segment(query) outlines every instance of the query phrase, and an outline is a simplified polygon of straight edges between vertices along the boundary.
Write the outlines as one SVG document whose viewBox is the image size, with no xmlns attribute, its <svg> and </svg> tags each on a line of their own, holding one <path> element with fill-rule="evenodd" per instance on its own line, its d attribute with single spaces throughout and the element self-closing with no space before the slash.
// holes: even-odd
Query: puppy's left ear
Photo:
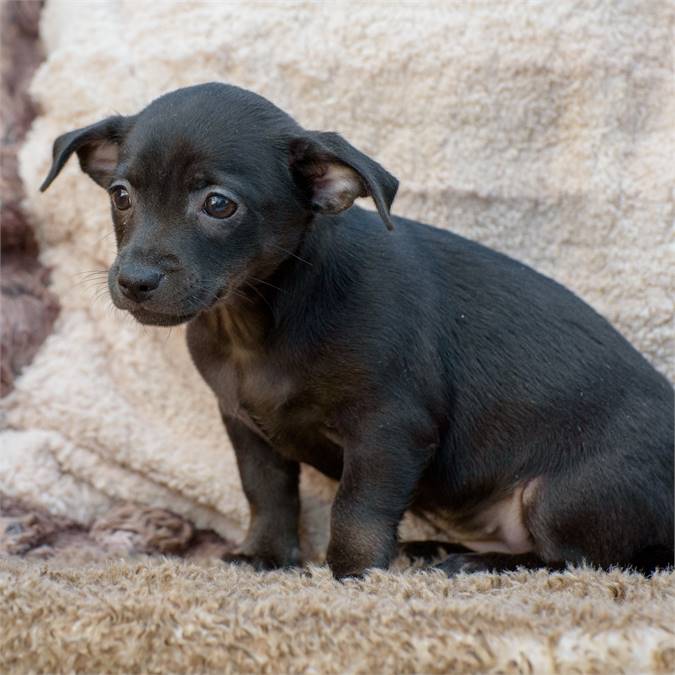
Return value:
<svg viewBox="0 0 675 675">
<path fill-rule="evenodd" d="M 44 192 L 57 176 L 73 152 L 77 152 L 81 168 L 86 173 L 99 185 L 105 188 L 118 163 L 119 147 L 131 125 L 130 118 L 119 116 L 113 116 L 84 128 L 73 130 L 58 137 L 55 141 L 53 147 L 53 161 L 49 173 L 40 187 L 40 191 Z"/>
<path fill-rule="evenodd" d="M 390 208 L 398 189 L 398 180 L 376 162 L 355 148 L 335 132 L 308 132 L 303 136 L 292 140 L 290 144 L 290 155 L 289 164 L 295 180 L 307 194 L 312 211 L 328 213 L 337 213 L 350 207 L 356 198 L 371 196 L 380 216 L 389 230 L 394 229 L 390 214 Z"/>
</svg>

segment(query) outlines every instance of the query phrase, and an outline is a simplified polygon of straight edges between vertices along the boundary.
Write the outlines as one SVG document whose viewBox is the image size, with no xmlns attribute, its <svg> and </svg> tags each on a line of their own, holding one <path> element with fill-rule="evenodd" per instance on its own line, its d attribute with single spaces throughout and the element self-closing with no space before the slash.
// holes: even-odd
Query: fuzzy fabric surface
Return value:
<svg viewBox="0 0 675 675">
<path fill-rule="evenodd" d="M 610 3 L 576 0 L 562 3 L 489 2 L 363 3 L 140 2 L 109 0 L 93 3 L 48 0 L 40 22 L 45 56 L 31 87 L 40 112 L 19 155 L 27 204 L 61 310 L 52 333 L 4 400 L 0 458 L 0 492 L 92 532 L 122 503 L 172 512 L 198 530 L 212 530 L 231 543 L 242 538 L 249 514 L 215 400 L 190 363 L 182 330 L 144 328 L 110 306 L 101 274 L 115 255 L 106 193 L 80 172 L 74 159 L 44 196 L 37 189 L 49 167 L 54 137 L 115 112 L 133 113 L 163 92 L 198 82 L 221 80 L 257 90 L 312 129 L 336 130 L 395 174 L 402 183 L 393 212 L 448 228 L 514 256 L 570 287 L 609 319 L 672 381 L 675 289 L 675 86 L 673 48 L 675 6 L 668 1 Z M 247 570 L 190 562 L 116 562 L 83 568 L 54 556 L 49 563 L 2 561 L 3 624 L 13 627 L 0 638 L 7 667 L 50 670 L 74 668 L 131 670 L 143 651 L 148 672 L 191 669 L 345 672 L 470 670 L 596 672 L 672 670 L 675 646 L 666 617 L 673 608 L 673 574 L 647 580 L 616 573 L 524 574 L 447 581 L 436 575 L 376 573 L 363 582 L 335 585 L 325 571 L 257 576 Z M 320 562 L 328 536 L 327 521 L 334 484 L 303 468 L 303 547 L 306 558 Z M 414 539 L 439 534 L 435 526 L 407 517 L 401 536 Z M 125 512 L 127 521 L 146 522 Z"/>
<path fill-rule="evenodd" d="M 313 673 L 595 673 L 671 673 L 675 671 L 675 644 L 672 621 L 675 592 L 674 575 L 657 575 L 652 579 L 616 572 L 601 576 L 585 569 L 550 575 L 545 572 L 465 576 L 449 580 L 441 573 L 402 571 L 396 574 L 375 572 L 362 581 L 335 582 L 325 568 L 312 567 L 305 572 L 275 572 L 262 574 L 223 564 L 141 559 L 133 562 L 114 560 L 101 564 L 80 566 L 0 561 L 0 671 L 5 672 L 116 672 Z"/>
</svg>

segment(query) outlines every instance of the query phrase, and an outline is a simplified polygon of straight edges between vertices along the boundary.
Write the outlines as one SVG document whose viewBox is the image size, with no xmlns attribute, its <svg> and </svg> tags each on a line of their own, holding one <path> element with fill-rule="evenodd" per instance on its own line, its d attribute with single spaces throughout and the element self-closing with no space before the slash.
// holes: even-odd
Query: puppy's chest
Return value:
<svg viewBox="0 0 675 675">
<path fill-rule="evenodd" d="M 281 355 L 261 348 L 249 348 L 233 340 L 223 326 L 219 315 L 197 319 L 188 328 L 188 344 L 197 368 L 218 399 L 220 408 L 224 415 L 238 419 L 287 458 L 311 464 L 328 475 L 339 475 L 341 470 L 341 445 L 332 420 L 335 407 L 317 401 L 312 392 L 317 390 L 317 382 L 307 380 L 307 372 L 303 374 L 288 364 Z"/>
<path fill-rule="evenodd" d="M 297 392 L 298 386 L 290 374 L 258 358 L 238 355 L 229 357 L 223 362 L 218 383 L 218 394 L 223 412 L 241 418 L 247 415 L 248 421 L 255 421 L 256 431 L 264 431 L 263 427 L 268 428 L 277 426 L 283 408 L 289 404 Z"/>
<path fill-rule="evenodd" d="M 256 355 L 234 353 L 222 366 L 218 393 L 223 412 L 237 418 L 282 453 L 299 460 L 305 460 L 301 446 L 308 442 L 316 444 L 316 430 L 325 427 L 325 416 L 321 408 L 308 401 L 306 386 L 301 378 L 275 364 L 271 359 L 260 358 Z"/>
</svg>

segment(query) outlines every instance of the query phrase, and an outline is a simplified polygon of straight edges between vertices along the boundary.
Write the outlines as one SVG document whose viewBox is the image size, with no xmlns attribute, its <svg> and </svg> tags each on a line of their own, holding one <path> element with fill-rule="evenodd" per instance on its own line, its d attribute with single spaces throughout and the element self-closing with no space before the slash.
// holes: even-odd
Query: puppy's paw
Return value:
<svg viewBox="0 0 675 675">
<path fill-rule="evenodd" d="M 240 565 L 249 565 L 254 568 L 255 571 L 265 571 L 278 568 L 276 562 L 270 559 L 238 553 L 234 553 L 221 556 L 222 561 L 229 564 Z"/>
<path fill-rule="evenodd" d="M 458 553 L 449 555 L 444 561 L 434 566 L 434 569 L 438 569 L 444 571 L 448 577 L 453 577 L 461 573 L 471 574 L 481 572 L 490 571 L 490 567 L 480 554 L 462 553 Z"/>
<path fill-rule="evenodd" d="M 443 541 L 429 540 L 417 540 L 415 541 L 409 541 L 399 542 L 397 552 L 399 556 L 403 556 L 412 561 L 420 561 L 426 563 L 438 563 L 445 559 L 449 554 L 468 553 L 472 551 L 461 545 Z"/>
<path fill-rule="evenodd" d="M 333 576 L 338 581 L 343 581 L 351 579 L 360 580 L 364 579 L 367 573 L 373 569 L 386 569 L 388 566 L 388 559 L 372 560 L 366 560 L 355 557 L 351 557 L 342 552 L 339 554 L 329 550 L 326 561 Z"/>
<path fill-rule="evenodd" d="M 365 579 L 366 574 L 368 570 L 354 571 L 350 571 L 346 569 L 343 570 L 330 567 L 333 577 L 337 581 L 342 582 L 350 580 L 355 580 L 359 581 Z"/>
<path fill-rule="evenodd" d="M 280 560 L 274 557 L 267 556 L 253 555 L 242 553 L 232 553 L 221 556 L 221 560 L 226 563 L 238 565 L 250 565 L 257 572 L 274 570 L 279 569 L 290 569 L 301 566 L 301 562 L 298 556 L 290 556 Z"/>
</svg>

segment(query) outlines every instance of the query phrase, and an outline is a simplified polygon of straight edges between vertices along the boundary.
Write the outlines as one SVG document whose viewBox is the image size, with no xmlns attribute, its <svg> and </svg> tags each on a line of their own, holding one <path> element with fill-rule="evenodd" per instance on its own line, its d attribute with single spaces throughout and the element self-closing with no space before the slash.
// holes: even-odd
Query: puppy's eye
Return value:
<svg viewBox="0 0 675 675">
<path fill-rule="evenodd" d="M 118 210 L 125 210 L 130 208 L 131 204 L 131 200 L 129 192 L 122 186 L 118 186 L 111 191 L 111 198 L 114 205 Z"/>
<path fill-rule="evenodd" d="M 218 193 L 212 193 L 207 196 L 203 206 L 203 211 L 213 218 L 224 219 L 228 218 L 234 214 L 237 209 L 237 204 L 223 195 Z"/>
</svg>

